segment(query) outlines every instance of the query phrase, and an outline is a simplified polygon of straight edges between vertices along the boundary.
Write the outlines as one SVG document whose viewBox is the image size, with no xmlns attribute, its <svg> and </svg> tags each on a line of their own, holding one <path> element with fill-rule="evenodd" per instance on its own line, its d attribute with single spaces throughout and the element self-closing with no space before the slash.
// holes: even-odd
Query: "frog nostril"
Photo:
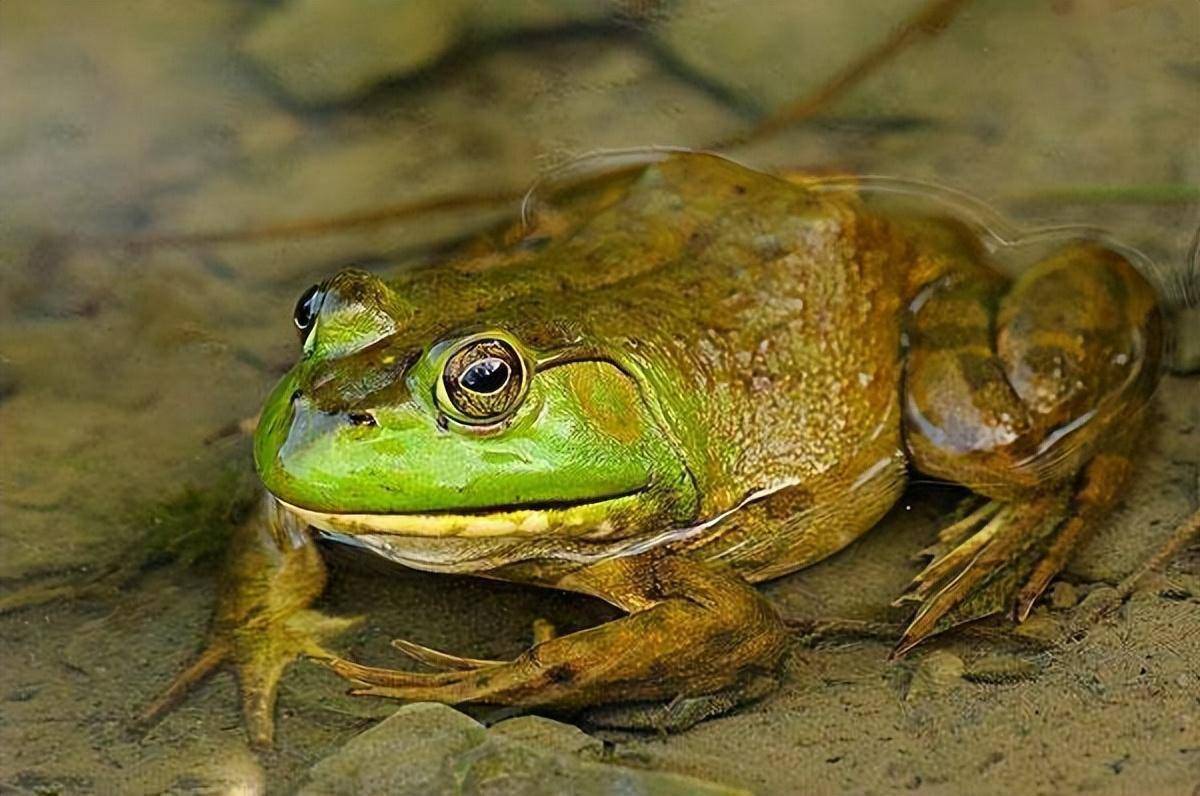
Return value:
<svg viewBox="0 0 1200 796">
<path fill-rule="evenodd" d="M 351 425 L 373 427 L 377 425 L 377 421 L 372 414 L 364 412 L 357 412 L 348 414 L 348 419 Z"/>
</svg>

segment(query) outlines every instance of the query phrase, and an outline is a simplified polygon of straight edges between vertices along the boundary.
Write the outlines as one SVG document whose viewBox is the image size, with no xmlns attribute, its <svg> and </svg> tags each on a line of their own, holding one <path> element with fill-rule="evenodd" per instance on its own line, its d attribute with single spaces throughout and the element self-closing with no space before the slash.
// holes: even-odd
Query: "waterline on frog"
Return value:
<svg viewBox="0 0 1200 796">
<path fill-rule="evenodd" d="M 721 524 L 738 511 L 799 483 L 795 478 L 785 480 L 750 492 L 733 507 L 706 519 L 681 527 L 673 527 L 654 532 L 626 536 L 618 526 L 598 527 L 590 534 L 548 534 L 532 537 L 514 534 L 431 534 L 419 535 L 394 531 L 378 531 L 362 527 L 353 532 L 333 528 L 330 519 L 337 516 L 378 517 L 387 515 L 324 515 L 319 525 L 312 517 L 320 513 L 292 507 L 282 501 L 278 503 L 286 510 L 295 511 L 297 517 L 319 529 L 324 537 L 343 544 L 366 549 L 402 565 L 421 570 L 446 573 L 476 573 L 523 561 L 535 560 L 568 562 L 585 565 L 612 558 L 638 555 L 668 544 L 693 541 L 719 532 Z M 588 504 L 607 508 L 638 493 Z M 392 515 L 396 525 L 410 515 Z M 442 515 L 420 515 L 423 519 Z"/>
</svg>

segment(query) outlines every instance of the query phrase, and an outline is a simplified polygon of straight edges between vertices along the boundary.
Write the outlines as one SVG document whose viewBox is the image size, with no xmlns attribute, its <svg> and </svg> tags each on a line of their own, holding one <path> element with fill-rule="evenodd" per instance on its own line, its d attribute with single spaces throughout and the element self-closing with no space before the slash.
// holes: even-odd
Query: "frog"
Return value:
<svg viewBox="0 0 1200 796">
<path fill-rule="evenodd" d="M 279 678 L 294 659 L 311 657 L 353 684 L 353 693 L 393 699 L 597 715 L 634 726 L 683 727 L 762 697 L 779 683 L 792 638 L 786 621 L 755 586 L 823 561 L 873 529 L 896 504 L 914 474 L 958 485 L 979 499 L 963 516 L 946 518 L 931 559 L 896 603 L 914 609 L 894 648 L 896 656 L 957 625 L 1000 613 L 1020 622 L 1122 493 L 1163 363 L 1163 302 L 1128 248 L 1083 234 L 1058 240 L 1014 272 L 982 227 L 938 206 L 903 205 L 840 179 L 762 172 L 710 153 L 655 150 L 572 170 L 530 192 L 518 220 L 385 279 L 363 269 L 345 268 L 302 294 L 293 313 L 301 354 L 265 401 L 252 444 L 264 502 L 234 536 L 206 647 L 144 714 L 156 718 L 225 662 L 238 673 L 245 726 L 254 745 L 271 745 Z M 621 611 L 613 621 L 559 636 L 543 625 L 528 650 L 511 660 L 475 659 L 401 639 L 393 645 L 426 669 L 393 669 L 350 660 L 330 649 L 330 641 L 355 622 L 313 609 L 328 579 L 319 540 L 350 544 L 407 568 L 483 577 L 590 595 Z"/>
</svg>

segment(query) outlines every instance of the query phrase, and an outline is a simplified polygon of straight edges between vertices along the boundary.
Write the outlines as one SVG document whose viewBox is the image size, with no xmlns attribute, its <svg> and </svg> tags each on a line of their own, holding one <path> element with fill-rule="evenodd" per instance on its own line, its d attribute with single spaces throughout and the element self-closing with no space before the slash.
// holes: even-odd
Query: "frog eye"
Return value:
<svg viewBox="0 0 1200 796">
<path fill-rule="evenodd" d="M 438 400 L 445 412 L 456 420 L 475 425 L 493 423 L 512 413 L 524 396 L 526 384 L 526 368 L 521 356 L 513 345 L 499 338 L 483 337 L 470 340 L 460 346 L 446 361 L 437 391 Z"/>
<path fill-rule="evenodd" d="M 312 285 L 300 297 L 295 306 L 293 317 L 302 345 L 307 341 L 308 337 L 315 325 L 323 301 L 325 293 L 321 285 Z"/>
</svg>

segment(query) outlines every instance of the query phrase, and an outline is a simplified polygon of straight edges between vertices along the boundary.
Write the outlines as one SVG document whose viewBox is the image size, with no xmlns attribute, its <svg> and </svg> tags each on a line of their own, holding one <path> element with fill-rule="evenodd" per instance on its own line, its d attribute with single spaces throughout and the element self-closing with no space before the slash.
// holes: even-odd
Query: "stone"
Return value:
<svg viewBox="0 0 1200 796">
<path fill-rule="evenodd" d="M 1013 655 L 1001 654 L 990 654 L 972 662 L 963 674 L 964 679 L 976 683 L 999 684 L 1018 682 L 1033 679 L 1039 673 L 1039 667 L 1033 662 Z"/>
<path fill-rule="evenodd" d="M 925 655 L 918 664 L 910 682 L 905 697 L 906 701 L 915 701 L 923 698 L 942 694 L 961 684 L 965 670 L 963 659 L 949 652 L 936 650 Z"/>
<path fill-rule="evenodd" d="M 532 715 L 527 715 L 506 720 L 491 727 L 490 732 L 516 742 L 572 754 L 584 754 L 598 756 L 603 753 L 604 745 L 602 741 L 586 733 L 575 726 Z"/>
<path fill-rule="evenodd" d="M 604 745 L 576 728 L 539 717 L 522 717 L 506 721 L 490 729 L 448 706 L 434 703 L 417 703 L 404 706 L 393 715 L 348 741 L 343 747 L 312 767 L 308 784 L 300 792 L 309 796 L 382 792 L 402 794 L 480 793 L 495 794 L 624 794 L 656 796 L 746 793 L 721 785 L 678 774 L 637 769 L 590 760 Z"/>
<path fill-rule="evenodd" d="M 386 76 L 408 72 L 428 64 L 445 51 L 461 34 L 461 3 L 448 0 L 441 2 L 348 2 L 344 0 L 297 0 L 282 5 L 243 41 L 241 48 L 277 81 L 290 96 L 305 103 L 329 102 L 359 94 Z"/>
<path fill-rule="evenodd" d="M 486 2 L 482 0 L 445 0 L 435 3 L 418 0 L 292 0 L 265 18 L 242 42 L 242 50 L 275 79 L 291 98 L 305 104 L 334 103 L 358 96 L 384 80 L 396 78 L 428 66 L 460 42 L 489 38 L 525 28 L 546 28 L 600 19 L 610 13 L 610 4 L 604 0 L 522 0 L 518 2 Z"/>
<path fill-rule="evenodd" d="M 1012 631 L 1015 636 L 1040 644 L 1049 645 L 1061 640 L 1063 632 L 1062 624 L 1056 619 L 1044 611 L 1039 610 L 1034 613 L 1023 622 L 1015 626 Z"/>
<path fill-rule="evenodd" d="M 1102 585 L 1090 590 L 1080 603 L 1074 619 L 1088 623 L 1098 621 L 1114 612 L 1120 606 L 1121 600 L 1119 593 L 1115 588 L 1106 585 Z"/>
<path fill-rule="evenodd" d="M 432 703 L 417 703 L 403 706 L 390 717 L 351 739 L 339 750 L 312 767 L 309 783 L 302 792 L 309 794 L 346 794 L 380 792 L 432 793 L 451 784 L 455 778 L 449 763 L 459 756 L 483 744 L 487 737 L 486 729 L 468 716 L 443 705 Z"/>
<path fill-rule="evenodd" d="M 1059 581 L 1053 587 L 1049 596 L 1049 603 L 1051 607 L 1057 610 L 1061 610 L 1073 607 L 1079 600 L 1080 596 L 1077 588 L 1071 583 L 1064 581 Z"/>
</svg>

